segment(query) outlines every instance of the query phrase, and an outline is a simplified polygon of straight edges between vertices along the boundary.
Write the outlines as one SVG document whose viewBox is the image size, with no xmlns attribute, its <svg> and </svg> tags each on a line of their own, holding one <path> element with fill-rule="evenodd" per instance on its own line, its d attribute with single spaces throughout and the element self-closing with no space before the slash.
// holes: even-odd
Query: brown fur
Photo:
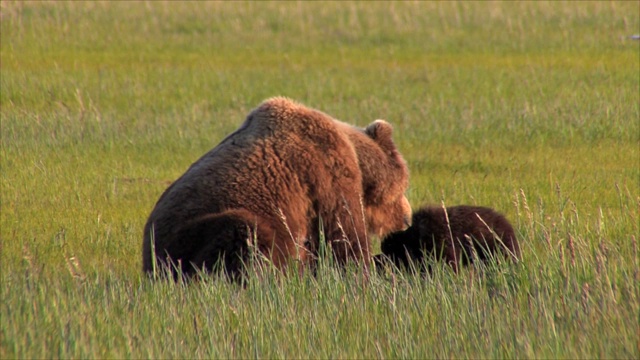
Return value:
<svg viewBox="0 0 640 360">
<path fill-rule="evenodd" d="M 344 123 L 340 123 L 341 130 L 346 133 L 356 149 L 359 165 L 363 178 L 364 206 L 369 232 L 381 238 L 392 232 L 405 228 L 411 224 L 411 207 L 404 194 L 409 184 L 409 173 L 407 165 L 392 140 L 392 126 L 384 120 L 376 120 L 364 129 L 358 128 Z"/>
<path fill-rule="evenodd" d="M 419 266 L 424 265 L 423 260 L 427 256 L 446 261 L 457 273 L 459 264 L 466 265 L 473 262 L 477 259 L 483 261 L 497 254 L 501 254 L 516 261 L 520 255 L 520 250 L 513 228 L 505 217 L 492 209 L 484 207 L 463 205 L 446 208 L 447 212 L 441 207 L 424 207 L 413 213 L 413 225 L 405 231 L 393 233 L 384 239 L 381 246 L 384 256 L 377 255 L 374 260 L 379 264 L 384 263 L 385 256 L 398 266 L 406 268 L 412 262 Z"/>
<path fill-rule="evenodd" d="M 285 98 L 273 98 L 266 101 L 249 114 L 242 126 L 196 162 L 162 194 L 145 225 L 143 247 L 143 270 L 153 272 L 152 239 L 157 263 L 162 266 L 179 264 L 181 272 L 189 275 L 199 268 L 209 271 L 219 262 L 232 277 L 240 273 L 252 244 L 277 267 L 282 268 L 293 259 L 305 264 L 310 261 L 309 250 L 317 249 L 321 223 L 325 238 L 340 264 L 350 260 L 369 262 L 371 249 L 366 228 L 382 232 L 401 229 L 405 226 L 379 229 L 364 217 L 381 201 L 371 202 L 362 185 L 383 180 L 372 176 L 377 172 L 360 170 L 368 151 L 384 148 L 377 163 L 400 162 L 404 167 L 387 176 L 402 178 L 405 185 L 406 168 L 391 139 L 388 123 L 372 123 L 371 133 L 383 132 L 378 138 L 365 131 L 349 133 L 343 124 L 323 113 L 303 106 Z M 407 187 L 401 185 L 395 190 L 400 192 L 387 197 L 387 205 L 395 209 L 402 207 L 393 202 L 406 201 L 403 194 Z M 368 137 L 375 141 L 364 146 Z"/>
</svg>

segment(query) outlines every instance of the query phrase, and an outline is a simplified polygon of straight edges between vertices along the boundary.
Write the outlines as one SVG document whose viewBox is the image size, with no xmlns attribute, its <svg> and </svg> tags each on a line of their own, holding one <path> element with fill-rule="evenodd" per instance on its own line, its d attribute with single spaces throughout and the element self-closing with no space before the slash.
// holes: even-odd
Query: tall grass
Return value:
<svg viewBox="0 0 640 360">
<path fill-rule="evenodd" d="M 0 20 L 0 207 L 1 272 L 0 358 L 70 357 L 358 358 L 399 357 L 638 358 L 639 266 L 637 243 L 640 232 L 640 125 L 639 44 L 628 36 L 640 33 L 639 4 L 632 2 L 428 2 L 333 3 L 226 2 L 2 2 Z M 514 224 L 524 250 L 522 263 L 464 270 L 457 276 L 443 266 L 428 280 L 392 271 L 363 282 L 359 268 L 341 272 L 323 265 L 317 277 L 274 274 L 251 278 L 246 289 L 212 278 L 190 285 L 148 281 L 141 273 L 142 226 L 160 193 L 200 156 L 238 126 L 246 114 L 264 98 L 286 94 L 345 121 L 363 126 L 380 117 L 395 125 L 395 139 L 411 169 L 411 187 L 407 195 L 414 206 L 430 203 L 489 205 L 504 213 Z"/>
</svg>

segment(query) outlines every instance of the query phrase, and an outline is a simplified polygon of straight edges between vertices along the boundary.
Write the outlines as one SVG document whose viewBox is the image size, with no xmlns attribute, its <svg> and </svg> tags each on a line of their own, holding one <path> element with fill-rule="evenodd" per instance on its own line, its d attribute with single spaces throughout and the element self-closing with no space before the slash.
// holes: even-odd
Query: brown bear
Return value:
<svg viewBox="0 0 640 360">
<path fill-rule="evenodd" d="M 390 234 L 381 243 L 382 254 L 376 255 L 374 259 L 377 265 L 382 265 L 389 260 L 401 268 L 409 268 L 412 263 L 422 271 L 427 270 L 424 260 L 427 256 L 437 260 L 445 260 L 457 273 L 459 264 L 466 265 L 477 260 L 484 261 L 498 254 L 502 254 L 513 260 L 517 260 L 520 255 L 520 249 L 512 226 L 504 216 L 490 208 L 477 206 L 460 205 L 446 208 L 446 214 L 443 207 L 431 206 L 426 206 L 414 212 L 412 224 L 407 230 Z"/>
<path fill-rule="evenodd" d="M 386 121 L 377 120 L 364 129 L 353 127 L 286 98 L 276 97 L 267 100 L 251 112 L 240 127 L 198 160 L 162 194 L 145 225 L 143 244 L 143 270 L 150 274 L 158 266 L 189 277 L 199 270 L 212 271 L 216 265 L 233 277 L 240 275 L 251 251 L 255 249 L 278 268 L 284 268 L 291 261 L 304 265 L 312 262 L 321 238 L 325 240 L 338 262 L 342 264 L 350 260 L 362 261 L 367 265 L 370 260 L 369 234 L 383 235 L 406 228 L 411 211 L 404 193 L 408 185 L 408 169 L 392 138 L 392 128 Z"/>
</svg>

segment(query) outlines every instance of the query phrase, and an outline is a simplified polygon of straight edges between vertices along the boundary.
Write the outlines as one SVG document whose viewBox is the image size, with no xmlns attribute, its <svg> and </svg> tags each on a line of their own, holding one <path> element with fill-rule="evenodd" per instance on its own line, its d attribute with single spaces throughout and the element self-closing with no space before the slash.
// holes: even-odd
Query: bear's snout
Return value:
<svg viewBox="0 0 640 360">
<path fill-rule="evenodd" d="M 403 220 L 404 222 L 405 227 L 401 230 L 405 230 L 408 229 L 411 225 L 411 216 L 409 216 L 405 215 Z"/>
<path fill-rule="evenodd" d="M 402 230 L 406 230 L 408 228 L 412 225 L 412 211 L 411 206 L 407 198 L 403 196 L 402 203 L 403 222 L 404 228 L 403 226 Z"/>
</svg>

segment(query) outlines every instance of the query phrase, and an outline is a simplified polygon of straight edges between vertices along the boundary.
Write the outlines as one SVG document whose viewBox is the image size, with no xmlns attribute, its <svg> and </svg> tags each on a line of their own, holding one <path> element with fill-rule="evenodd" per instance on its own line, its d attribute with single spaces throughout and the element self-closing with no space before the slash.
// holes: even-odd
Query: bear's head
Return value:
<svg viewBox="0 0 640 360">
<path fill-rule="evenodd" d="M 405 195 L 409 182 L 409 171 L 406 163 L 396 146 L 392 138 L 393 128 L 389 123 L 383 120 L 376 120 L 361 131 L 367 136 L 363 137 L 352 134 L 350 137 L 355 146 L 363 180 L 363 204 L 369 232 L 375 234 L 381 238 L 390 233 L 406 229 L 411 223 L 411 207 Z"/>
<path fill-rule="evenodd" d="M 413 224 L 407 230 L 392 233 L 386 236 L 381 242 L 381 248 L 382 254 L 398 266 L 410 267 L 411 262 L 418 262 L 422 261 L 423 255 L 419 230 L 414 217 Z"/>
</svg>

